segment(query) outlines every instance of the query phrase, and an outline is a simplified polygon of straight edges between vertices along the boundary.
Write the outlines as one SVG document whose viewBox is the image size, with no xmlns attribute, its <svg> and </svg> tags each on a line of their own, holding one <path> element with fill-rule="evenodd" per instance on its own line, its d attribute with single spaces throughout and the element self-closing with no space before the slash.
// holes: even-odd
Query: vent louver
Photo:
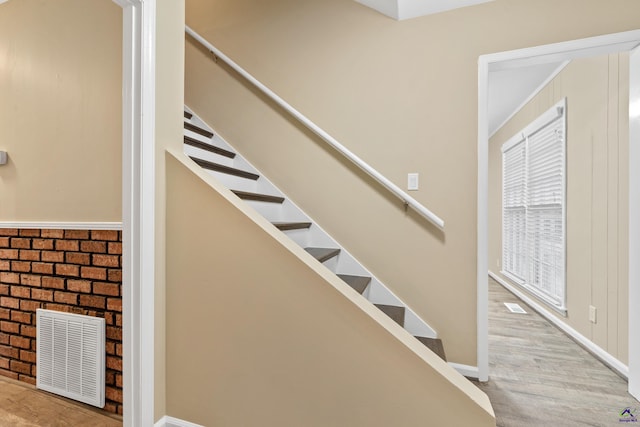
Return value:
<svg viewBox="0 0 640 427">
<path fill-rule="evenodd" d="M 101 408 L 105 405 L 105 319 L 67 313 L 38 309 L 36 316 L 37 337 L 36 341 L 37 349 L 37 371 L 36 384 L 37 388 Z"/>
<path fill-rule="evenodd" d="M 507 303 L 505 302 L 504 304 L 511 313 L 523 314 L 527 314 L 527 313 L 519 304 L 515 303 Z"/>
</svg>

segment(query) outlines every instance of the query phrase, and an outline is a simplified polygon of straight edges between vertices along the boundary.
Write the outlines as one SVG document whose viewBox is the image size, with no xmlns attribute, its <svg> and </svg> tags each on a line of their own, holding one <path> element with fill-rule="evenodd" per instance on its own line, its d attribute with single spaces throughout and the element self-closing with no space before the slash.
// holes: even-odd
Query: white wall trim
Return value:
<svg viewBox="0 0 640 427">
<path fill-rule="evenodd" d="M 0 221 L 0 228 L 31 229 L 54 229 L 77 230 L 122 230 L 123 226 L 122 222 L 6 222 Z"/>
<path fill-rule="evenodd" d="M 625 378 L 628 378 L 629 370 L 627 366 L 566 323 L 554 315 L 542 305 L 514 286 L 503 279 L 495 273 L 490 271 L 489 276 L 513 294 L 523 301 L 544 318 L 553 324 L 612 369 Z"/>
<path fill-rule="evenodd" d="M 497 71 L 561 61 L 595 56 L 630 50 L 636 47 L 640 41 L 640 30 L 629 31 L 561 42 L 490 54 L 480 56 L 480 62 L 487 66 L 490 71 Z"/>
<path fill-rule="evenodd" d="M 155 267 L 155 229 L 156 153 L 155 130 L 156 90 L 156 0 L 144 0 L 142 4 L 142 13 L 141 80 L 140 87 L 141 93 L 140 116 L 141 121 L 139 155 L 134 166 L 136 177 L 139 182 L 139 193 L 136 201 L 139 214 L 136 226 L 140 245 L 138 254 L 139 268 L 139 290 L 138 299 L 133 301 L 133 315 L 138 319 L 137 336 L 133 339 L 139 346 L 138 360 L 140 412 L 136 414 L 140 419 L 141 423 L 134 422 L 134 426 L 151 426 L 155 418 Z"/>
<path fill-rule="evenodd" d="M 640 43 L 640 30 L 624 32 L 517 50 L 479 56 L 478 67 L 478 186 L 477 200 L 478 212 L 477 247 L 478 349 L 478 363 L 481 374 L 488 366 L 488 314 L 486 309 L 488 272 L 487 258 L 488 246 L 488 125 L 487 120 L 488 94 L 488 79 L 490 70 L 510 69 L 542 62 L 558 62 L 568 59 L 626 51 L 636 48 Z M 636 259 L 640 254 L 640 225 L 631 221 L 629 240 L 630 247 L 629 254 L 630 275 L 629 280 L 629 302 L 630 306 L 629 327 L 629 372 L 629 392 L 640 400 L 640 315 L 636 307 L 640 307 L 640 268 Z M 634 153 L 640 143 L 640 131 L 634 132 L 633 125 L 630 134 L 630 208 L 630 218 L 640 218 L 640 189 L 634 174 L 640 161 L 640 153 Z M 631 61 L 631 75 L 637 76 L 640 72 L 637 50 Z"/>
<path fill-rule="evenodd" d="M 154 427 L 204 427 L 194 423 L 167 416 L 165 416 L 158 421 L 158 422 L 154 424 Z"/>
<path fill-rule="evenodd" d="M 630 55 L 630 80 L 629 137 L 630 141 L 629 152 L 629 232 L 629 321 L 630 325 L 640 325 L 640 265 L 638 261 L 640 257 L 640 213 L 640 85 L 640 48 L 636 48 Z M 640 401 L 640 329 L 636 326 L 635 328 L 629 327 L 629 393 Z"/>
<path fill-rule="evenodd" d="M 477 361 L 480 381 L 484 382 L 488 381 L 489 375 L 488 318 L 488 280 L 486 272 L 488 271 L 488 120 L 488 88 L 489 70 L 487 65 L 483 64 L 481 56 L 478 73 L 478 97 L 479 101 L 478 116 L 478 149 L 477 154 L 478 158 L 477 199 L 477 324 Z"/>
<path fill-rule="evenodd" d="M 155 46 L 156 0 L 113 0 L 123 8 L 123 84 L 122 200 L 123 216 L 123 360 L 123 425 L 127 427 L 152 426 L 154 419 L 154 300 L 155 242 Z"/>
<path fill-rule="evenodd" d="M 138 342 L 140 346 L 139 363 L 140 377 L 140 417 L 142 426 L 152 425 L 155 417 L 155 286 L 156 252 L 155 248 L 156 172 L 156 137 L 155 133 L 156 123 L 156 0 L 144 0 L 142 10 L 141 89 L 141 99 L 140 158 L 136 166 L 140 185 L 140 196 L 137 201 L 140 214 L 136 227 L 139 231 L 140 246 L 139 251 L 139 287 L 139 299 L 133 303 L 135 311 L 131 314 L 141 321 L 138 325 Z"/>
<path fill-rule="evenodd" d="M 480 380 L 479 377 L 480 375 L 478 367 L 450 362 L 448 362 L 449 365 L 462 375 L 469 378 L 477 379 L 481 381 L 485 382 L 488 380 Z"/>
<path fill-rule="evenodd" d="M 138 337 L 139 321 L 133 312 L 138 310 L 134 305 L 138 292 L 132 283 L 136 283 L 135 272 L 140 268 L 137 252 L 139 237 L 134 229 L 137 213 L 134 209 L 136 205 L 134 199 L 139 182 L 135 181 L 134 163 L 140 142 L 139 138 L 140 118 L 140 94 L 139 90 L 140 74 L 139 52 L 141 44 L 140 27 L 140 11 L 141 5 L 127 4 L 114 0 L 123 7 L 123 88 L 123 104 L 122 177 L 123 241 L 122 276 L 123 290 L 122 294 L 123 314 L 123 426 L 133 427 L 140 418 L 140 394 L 141 382 L 139 376 L 139 343 L 133 341 Z"/>
</svg>

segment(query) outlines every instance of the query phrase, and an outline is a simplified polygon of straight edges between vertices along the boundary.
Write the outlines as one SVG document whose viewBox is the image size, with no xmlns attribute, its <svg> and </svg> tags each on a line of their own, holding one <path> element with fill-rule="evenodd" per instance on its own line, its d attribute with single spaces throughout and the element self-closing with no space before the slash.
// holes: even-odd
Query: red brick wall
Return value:
<svg viewBox="0 0 640 427">
<path fill-rule="evenodd" d="M 94 230 L 18 229 L 0 228 L 0 375 L 34 384 L 36 380 L 36 321 L 35 310 L 40 308 L 106 318 L 106 411 L 122 414 L 122 305 L 121 294 L 122 272 L 121 267 L 122 233 L 115 230 Z"/>
</svg>

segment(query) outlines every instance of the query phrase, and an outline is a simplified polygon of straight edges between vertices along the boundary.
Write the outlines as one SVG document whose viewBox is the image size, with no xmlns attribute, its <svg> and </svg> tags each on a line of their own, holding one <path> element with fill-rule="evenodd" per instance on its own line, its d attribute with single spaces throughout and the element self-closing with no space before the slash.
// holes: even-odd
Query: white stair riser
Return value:
<svg viewBox="0 0 640 427">
<path fill-rule="evenodd" d="M 405 307 L 405 311 L 404 328 L 410 333 L 415 336 L 430 338 L 437 338 L 437 332 L 430 327 L 410 309 Z"/>
<path fill-rule="evenodd" d="M 239 177 L 215 171 L 207 170 L 207 172 L 214 177 L 221 183 L 226 187 L 231 189 L 249 192 L 257 192 L 257 181 L 249 179 Z"/>
<path fill-rule="evenodd" d="M 265 218 L 272 222 L 310 222 L 309 218 L 290 201 L 290 200 L 286 199 L 283 203 L 279 204 L 253 201 L 245 201 Z M 281 196 L 279 191 L 270 188 L 259 193 L 263 194 L 276 195 Z M 259 181 L 258 186 L 261 185 Z"/>
<path fill-rule="evenodd" d="M 299 229 L 297 230 L 291 230 L 285 231 L 285 234 L 299 246 L 304 248 L 312 246 L 309 241 L 309 229 Z"/>
<path fill-rule="evenodd" d="M 188 156 L 192 156 L 204 160 L 223 165 L 227 166 L 234 167 L 234 160 L 225 156 L 210 152 L 206 150 L 184 144 L 184 153 Z"/>
<path fill-rule="evenodd" d="M 208 138 L 200 134 L 190 130 L 186 129 L 184 129 L 184 136 L 186 136 L 202 141 L 206 143 L 211 143 L 211 139 Z"/>
<path fill-rule="evenodd" d="M 245 200 L 245 202 L 255 210 L 262 216 L 266 219 L 271 222 L 275 222 L 282 221 L 284 217 L 282 213 L 283 209 L 281 204 L 277 204 L 259 201 Z"/>
<path fill-rule="evenodd" d="M 192 112 L 190 111 L 193 115 L 191 119 L 184 118 L 184 122 L 185 121 L 192 124 L 209 131 L 213 132 L 213 130 L 203 121 L 196 115 Z"/>
<path fill-rule="evenodd" d="M 335 273 L 337 273 L 337 257 L 334 257 L 330 259 L 324 262 L 323 261 L 323 265 L 331 271 Z"/>
<path fill-rule="evenodd" d="M 400 299 L 399 299 L 376 279 L 372 278 L 371 282 L 369 285 L 369 290 L 368 297 L 369 301 L 375 304 L 394 305 L 398 306 L 399 305 L 404 306 Z"/>
<path fill-rule="evenodd" d="M 234 167 L 241 170 L 261 175 L 259 171 L 255 168 L 243 158 L 239 155 L 235 155 L 237 156 L 234 159 Z"/>
</svg>

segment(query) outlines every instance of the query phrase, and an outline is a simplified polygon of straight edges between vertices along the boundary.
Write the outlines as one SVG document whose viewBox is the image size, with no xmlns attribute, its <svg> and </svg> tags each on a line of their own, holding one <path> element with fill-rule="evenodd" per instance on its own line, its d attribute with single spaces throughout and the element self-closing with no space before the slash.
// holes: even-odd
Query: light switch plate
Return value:
<svg viewBox="0 0 640 427">
<path fill-rule="evenodd" d="M 0 165 L 3 165 L 7 163 L 7 152 L 5 151 L 0 151 Z"/>
<path fill-rule="evenodd" d="M 419 186 L 419 174 L 417 173 L 409 173 L 408 176 L 408 180 L 407 189 L 413 191 L 418 190 Z"/>
</svg>

